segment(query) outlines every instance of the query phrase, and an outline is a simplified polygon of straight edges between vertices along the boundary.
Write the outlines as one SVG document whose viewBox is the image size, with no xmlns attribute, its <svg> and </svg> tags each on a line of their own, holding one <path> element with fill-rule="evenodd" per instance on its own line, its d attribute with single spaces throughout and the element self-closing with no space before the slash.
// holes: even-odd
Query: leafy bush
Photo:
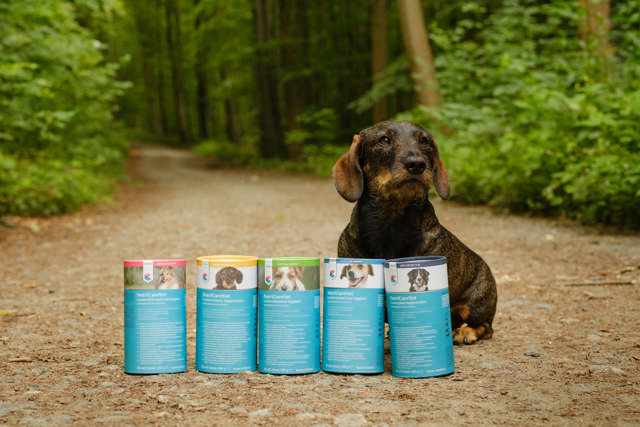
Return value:
<svg viewBox="0 0 640 427">
<path fill-rule="evenodd" d="M 485 27 L 473 15 L 485 12 L 476 4 L 467 10 L 469 16 L 452 33 L 436 28 L 434 38 L 441 52 L 438 57 L 439 76 L 447 103 L 439 112 L 419 108 L 400 117 L 431 124 L 445 162 L 452 175 L 453 194 L 460 200 L 472 203 L 488 203 L 514 211 L 568 216 L 589 223 L 613 224 L 624 227 L 640 228 L 640 214 L 637 209 L 640 190 L 640 48 L 638 28 L 640 21 L 639 2 L 620 8 L 612 18 L 616 29 L 611 35 L 622 48 L 616 58 L 599 58 L 593 46 L 585 46 L 578 37 L 579 3 L 554 1 L 542 6 L 538 2 L 510 0 L 501 10 L 492 12 Z M 470 30 L 478 34 L 472 40 L 468 36 Z"/>
<path fill-rule="evenodd" d="M 231 166 L 240 166 L 249 164 L 255 161 L 257 154 L 249 149 L 232 143 L 228 141 L 220 141 L 208 140 L 196 145 L 193 149 L 194 152 L 200 155 L 213 157 Z"/>
<path fill-rule="evenodd" d="M 113 118 L 115 100 L 129 85 L 115 80 L 118 65 L 105 62 L 102 52 L 104 46 L 75 21 L 72 4 L 61 0 L 13 0 L 0 3 L 0 215 L 12 214 L 25 215 L 60 213 L 75 209 L 81 204 L 103 198 L 109 193 L 115 178 L 122 176 L 122 157 L 127 147 L 118 134 Z"/>
</svg>

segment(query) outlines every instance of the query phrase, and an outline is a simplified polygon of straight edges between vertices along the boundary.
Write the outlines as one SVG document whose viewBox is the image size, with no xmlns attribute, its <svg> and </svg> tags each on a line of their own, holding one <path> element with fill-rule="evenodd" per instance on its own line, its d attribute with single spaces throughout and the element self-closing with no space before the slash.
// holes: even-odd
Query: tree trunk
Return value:
<svg viewBox="0 0 640 427">
<path fill-rule="evenodd" d="M 154 22 L 145 18 L 149 15 L 145 9 L 149 6 L 144 2 L 132 1 L 128 4 L 135 23 L 141 58 L 140 63 L 144 88 L 144 95 L 146 106 L 146 110 L 143 116 L 143 121 L 147 124 L 148 130 L 157 135 L 162 135 L 164 130 L 162 121 L 161 121 L 157 89 L 158 84 L 153 63 L 154 57 L 153 53 L 157 51 L 153 38 L 149 36 L 153 29 Z"/>
<path fill-rule="evenodd" d="M 387 28 L 388 23 L 387 12 L 387 0 L 374 0 L 374 6 L 372 28 L 372 65 L 373 85 L 377 84 L 382 78 L 382 74 L 385 70 L 387 66 L 388 55 Z M 374 123 L 388 119 L 387 101 L 385 96 L 375 102 L 373 106 L 373 119 Z"/>
<path fill-rule="evenodd" d="M 421 6 L 419 0 L 397 0 L 401 29 L 407 55 L 411 65 L 412 76 L 419 104 L 424 106 L 437 108 L 441 105 L 442 99 L 437 79 L 426 27 Z"/>
<path fill-rule="evenodd" d="M 198 130 L 200 139 L 207 139 L 210 135 L 208 123 L 210 119 L 209 90 L 209 82 L 207 68 L 207 62 L 208 44 L 201 44 L 197 48 L 195 67 L 196 81 L 196 102 L 198 125 Z M 201 27 L 204 20 L 202 12 L 199 12 L 195 18 L 194 29 L 197 32 L 201 31 Z M 194 0 L 194 7 L 197 8 L 201 0 Z"/>
<path fill-rule="evenodd" d="M 224 107 L 226 119 L 225 126 L 228 140 L 236 144 L 240 144 L 242 137 L 242 132 L 238 120 L 238 108 L 236 100 L 233 95 L 228 95 L 224 101 Z M 224 85 L 227 78 L 227 72 L 225 68 L 221 66 L 220 73 L 221 83 Z"/>
<path fill-rule="evenodd" d="M 286 155 L 286 146 L 283 135 L 280 110 L 280 100 L 277 81 L 276 56 L 273 48 L 267 44 L 274 39 L 274 22 L 272 4 L 271 0 L 254 0 L 253 14 L 256 38 L 255 70 L 257 89 L 258 115 L 258 122 L 260 134 L 259 141 L 259 151 L 262 156 L 268 158 L 282 157 Z"/>
<path fill-rule="evenodd" d="M 584 0 L 578 0 L 583 8 L 585 12 L 584 16 L 580 23 L 579 32 L 583 41 L 588 44 L 594 39 L 596 43 L 596 51 L 601 59 L 606 59 L 613 55 L 613 49 L 609 41 L 609 33 L 611 25 L 610 19 L 610 1 Z"/>
<path fill-rule="evenodd" d="M 300 0 L 281 0 L 280 5 L 280 38 L 282 43 L 281 56 L 282 69 L 291 74 L 283 80 L 283 100 L 286 131 L 299 131 L 303 129 L 303 125 L 299 121 L 299 116 L 306 102 L 305 79 L 301 76 L 306 57 L 305 52 L 301 47 L 306 40 L 303 31 L 308 27 L 306 23 L 307 13 L 304 2 Z M 300 158 L 303 154 L 304 140 L 295 139 L 290 141 L 288 145 L 288 156 L 292 159 Z"/>
<path fill-rule="evenodd" d="M 183 57 L 181 40 L 180 19 L 177 0 L 166 0 L 165 4 L 166 22 L 167 26 L 166 31 L 168 50 L 170 62 L 174 111 L 178 124 L 179 135 L 182 142 L 189 142 L 193 140 L 190 125 L 185 92 L 184 88 L 182 84 L 184 80 L 182 73 Z"/>
</svg>

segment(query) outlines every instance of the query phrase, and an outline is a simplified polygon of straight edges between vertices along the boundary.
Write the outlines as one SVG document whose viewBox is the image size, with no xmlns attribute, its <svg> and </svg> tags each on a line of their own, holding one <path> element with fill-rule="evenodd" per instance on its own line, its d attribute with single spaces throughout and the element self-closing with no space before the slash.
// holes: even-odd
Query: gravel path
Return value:
<svg viewBox="0 0 640 427">
<path fill-rule="evenodd" d="M 72 215 L 46 219 L 13 218 L 14 227 L 0 230 L 0 425 L 38 425 L 337 425 L 341 426 L 459 424 L 488 425 L 640 425 L 640 236 L 606 233 L 563 222 L 496 215 L 489 210 L 436 202 L 435 207 L 442 223 L 487 260 L 497 278 L 499 295 L 494 338 L 469 347 L 454 347 L 456 372 L 448 377 L 406 380 L 390 375 L 390 354 L 386 354 L 384 375 L 338 375 L 322 373 L 297 376 L 272 376 L 256 372 L 231 375 L 204 374 L 195 370 L 195 261 L 198 256 L 228 253 L 261 256 L 335 256 L 337 239 L 353 207 L 338 196 L 330 180 L 276 172 L 207 168 L 203 160 L 178 150 L 144 147 L 133 150 L 129 166 L 136 183 L 125 185 L 114 206 L 94 207 Z M 187 259 L 188 369 L 186 373 L 140 376 L 124 374 L 122 263 L 123 259 L 182 258 Z"/>
</svg>

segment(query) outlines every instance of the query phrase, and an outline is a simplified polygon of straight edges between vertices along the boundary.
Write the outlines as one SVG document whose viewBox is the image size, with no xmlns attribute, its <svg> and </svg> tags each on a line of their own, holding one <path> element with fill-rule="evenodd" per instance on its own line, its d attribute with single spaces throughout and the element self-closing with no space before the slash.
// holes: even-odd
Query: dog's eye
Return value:
<svg viewBox="0 0 640 427">
<path fill-rule="evenodd" d="M 379 140 L 378 143 L 382 145 L 387 145 L 391 143 L 391 142 L 390 138 L 386 136 L 382 136 Z"/>
<path fill-rule="evenodd" d="M 420 145 L 427 146 L 429 143 L 429 139 L 427 137 L 423 136 L 424 137 L 420 137 L 419 141 Z"/>
</svg>

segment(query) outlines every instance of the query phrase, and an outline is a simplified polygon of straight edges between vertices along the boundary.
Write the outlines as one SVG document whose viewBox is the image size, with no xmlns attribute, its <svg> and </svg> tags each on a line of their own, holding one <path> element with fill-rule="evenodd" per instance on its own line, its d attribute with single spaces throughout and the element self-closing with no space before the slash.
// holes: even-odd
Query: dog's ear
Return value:
<svg viewBox="0 0 640 427">
<path fill-rule="evenodd" d="M 346 277 L 348 269 L 349 269 L 349 266 L 347 265 L 345 265 L 342 270 L 340 277 L 341 279 L 345 277 Z"/>
<path fill-rule="evenodd" d="M 242 282 L 243 278 L 243 274 L 240 270 L 236 269 L 235 270 L 235 279 L 236 283 L 240 284 Z"/>
<path fill-rule="evenodd" d="M 438 158 L 434 171 L 433 178 L 433 182 L 437 193 L 443 200 L 447 200 L 449 198 L 450 194 L 449 174 L 442 161 Z"/>
<path fill-rule="evenodd" d="M 332 174 L 335 186 L 339 194 L 345 199 L 350 202 L 355 202 L 361 197 L 364 188 L 363 179 L 364 181 L 362 170 L 359 163 L 359 154 L 361 141 L 362 139 L 360 135 L 354 135 L 352 143 L 348 152 L 341 156 L 341 157 L 334 166 L 332 170 Z"/>
<path fill-rule="evenodd" d="M 220 286 L 222 283 L 222 273 L 221 275 L 222 270 L 220 270 L 216 275 L 215 280 L 217 285 Z"/>
<path fill-rule="evenodd" d="M 299 278 L 302 278 L 304 271 L 304 267 L 292 267 L 294 271 Z"/>
<path fill-rule="evenodd" d="M 371 264 L 367 264 L 368 272 L 370 276 L 374 276 L 374 273 L 373 268 Z"/>
</svg>

